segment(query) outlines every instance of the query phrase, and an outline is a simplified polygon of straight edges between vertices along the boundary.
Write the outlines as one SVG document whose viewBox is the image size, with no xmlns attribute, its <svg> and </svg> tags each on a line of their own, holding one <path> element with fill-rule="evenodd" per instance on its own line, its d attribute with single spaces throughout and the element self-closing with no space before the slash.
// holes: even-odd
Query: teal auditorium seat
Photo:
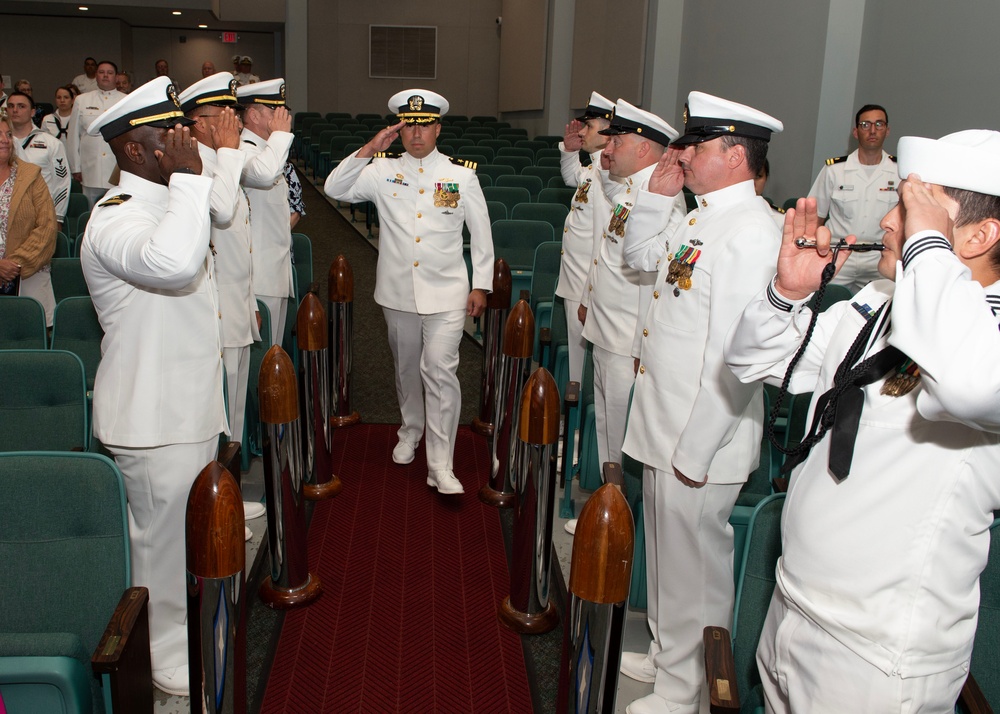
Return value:
<svg viewBox="0 0 1000 714">
<path fill-rule="evenodd" d="M 42 452 L 0 453 L 0 502 L 5 510 L 0 522 L 0 560 L 11 577 L 0 578 L 0 694 L 9 714 L 71 714 L 152 711 L 153 702 L 150 663 L 146 588 L 132 588 L 126 499 L 122 476 L 112 461 L 97 454 Z M 123 635 L 111 666 L 91 665 L 91 656 L 97 658 L 113 635 Z M 127 701 L 114 701 L 125 689 Z M 119 621 L 122 611 L 130 615 Z"/>
<path fill-rule="evenodd" d="M 763 694 L 755 657 L 758 643 L 775 584 L 775 567 L 781 552 L 781 536 L 780 523 L 785 494 L 779 493 L 765 498 L 755 508 L 749 523 L 746 543 L 742 553 L 738 552 L 734 554 L 734 565 L 739 571 L 733 617 L 732 640 L 733 671 L 736 682 L 729 682 L 741 704 L 740 713 L 764 711 Z M 706 651 L 706 667 L 711 681 L 722 677 L 712 672 L 708 663 L 713 657 Z M 712 631 L 725 628 L 706 628 L 706 641 Z"/>
<path fill-rule="evenodd" d="M 293 262 L 296 272 L 297 282 L 296 287 L 298 301 L 308 292 L 308 287 L 313 281 L 313 256 L 311 240 L 305 233 L 292 233 L 292 248 Z"/>
<path fill-rule="evenodd" d="M 55 299 L 57 303 L 68 297 L 81 296 L 89 296 L 89 290 L 83 272 L 80 258 L 53 258 L 50 262 L 52 287 Z"/>
<path fill-rule="evenodd" d="M 55 350 L 0 350 L 0 373 L 4 376 L 5 388 L 0 391 L 0 452 L 27 450 L 71 451 L 75 449 L 86 450 L 89 445 L 85 370 L 80 358 L 70 352 Z"/>
<path fill-rule="evenodd" d="M 44 309 L 40 303 L 33 298 L 24 296 L 0 296 L 0 350 L 13 349 L 45 349 L 47 345 L 47 333 Z"/>
<path fill-rule="evenodd" d="M 983 695 L 993 709 L 1000 709 L 1000 669 L 996 666 L 1000 658 L 1000 517 L 993 524 L 990 530 L 991 537 L 988 563 L 980 578 L 980 593 L 979 616 L 971 662 L 970 671 Z"/>
<path fill-rule="evenodd" d="M 535 201 L 540 192 L 545 187 L 543 182 L 538 176 L 518 175 L 508 176 L 510 175 L 497 178 L 494 184 L 498 187 L 521 187 L 528 191 L 532 201 Z"/>
<path fill-rule="evenodd" d="M 530 290 L 532 273 L 537 245 L 554 239 L 554 235 L 550 224 L 542 221 L 514 220 L 498 220 L 492 226 L 495 258 L 504 258 L 510 267 L 512 280 L 512 305 L 516 303 L 522 290 Z"/>
<path fill-rule="evenodd" d="M 102 358 L 101 345 L 104 334 L 91 298 L 87 296 L 66 298 L 57 305 L 54 313 L 51 349 L 68 351 L 76 354 L 85 367 L 87 390 L 92 392 L 97 369 Z"/>
<path fill-rule="evenodd" d="M 564 185 L 560 187 L 552 187 L 548 186 L 542 189 L 537 198 L 537 203 L 558 203 L 570 208 L 576 189 L 567 187 Z M 558 180 L 562 183 L 561 175 Z"/>
<path fill-rule="evenodd" d="M 541 329 L 552 327 L 552 319 L 553 303 L 560 270 L 562 243 L 558 241 L 550 241 L 539 244 L 536 249 L 533 263 L 530 287 L 530 306 L 535 319 L 534 361 L 541 362 L 542 357 L 539 338 Z"/>
<path fill-rule="evenodd" d="M 487 202 L 494 201 L 503 203 L 506 207 L 508 215 L 512 213 L 514 208 L 517 204 L 522 202 L 531 203 L 531 196 L 527 189 L 520 187 L 504 187 L 495 185 L 488 187 L 483 187 L 483 193 Z"/>
<path fill-rule="evenodd" d="M 519 220 L 539 220 L 547 222 L 552 225 L 555 236 L 561 241 L 565 223 L 569 210 L 564 204 L 552 203 L 538 203 L 530 202 L 515 205 L 510 217 Z"/>
</svg>

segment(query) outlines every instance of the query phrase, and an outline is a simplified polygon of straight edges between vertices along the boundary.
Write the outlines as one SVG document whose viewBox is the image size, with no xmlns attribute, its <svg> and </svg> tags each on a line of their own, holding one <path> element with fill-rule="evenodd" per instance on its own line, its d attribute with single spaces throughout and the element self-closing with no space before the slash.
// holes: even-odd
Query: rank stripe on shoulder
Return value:
<svg viewBox="0 0 1000 714">
<path fill-rule="evenodd" d="M 129 200 L 132 196 L 129 194 L 118 194 L 113 196 L 98 204 L 98 207 L 112 206 L 119 205 Z"/>
<path fill-rule="evenodd" d="M 461 166 L 475 171 L 478 165 L 477 162 L 472 161 L 454 157 L 448 157 L 450 162 L 456 165 Z"/>
<path fill-rule="evenodd" d="M 844 155 L 846 156 L 833 157 L 826 159 L 826 165 L 829 166 L 846 161 L 849 155 Z"/>
<path fill-rule="evenodd" d="M 383 159 L 398 159 L 401 155 L 397 153 L 393 152 L 384 151 L 380 151 L 375 153 L 372 158 Z"/>
</svg>

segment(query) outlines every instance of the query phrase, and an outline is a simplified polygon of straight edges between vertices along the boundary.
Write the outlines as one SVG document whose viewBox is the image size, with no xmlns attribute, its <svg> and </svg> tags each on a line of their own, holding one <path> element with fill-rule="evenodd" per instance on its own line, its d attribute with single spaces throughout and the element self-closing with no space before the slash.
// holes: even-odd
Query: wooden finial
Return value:
<svg viewBox="0 0 1000 714">
<path fill-rule="evenodd" d="M 319 298 L 315 294 L 310 292 L 303 297 L 297 313 L 296 330 L 298 345 L 301 350 L 314 351 L 328 348 L 328 323 L 326 313 Z"/>
<path fill-rule="evenodd" d="M 487 298 L 487 309 L 508 309 L 510 305 L 512 290 L 512 280 L 510 268 L 504 259 L 499 258 L 495 261 L 492 287 L 492 291 Z"/>
<path fill-rule="evenodd" d="M 631 578 L 634 543 L 634 526 L 631 512 L 627 502 L 618 488 L 611 484 L 605 484 L 592 494 L 580 513 L 575 535 L 573 551 L 569 584 L 569 590 L 583 600 L 603 604 L 619 603 L 627 599 Z"/>
<path fill-rule="evenodd" d="M 520 299 L 511 310 L 505 326 L 502 348 L 503 354 L 515 358 L 531 358 L 533 351 L 534 329 L 535 325 L 533 314 L 527 302 Z"/>
<path fill-rule="evenodd" d="M 560 395 L 553 377 L 545 368 L 540 367 L 530 375 L 522 391 L 520 407 L 519 436 L 522 442 L 530 444 L 554 444 L 558 441 L 560 424 Z"/>
<path fill-rule="evenodd" d="M 262 422 L 270 424 L 283 424 L 291 422 L 298 418 L 298 402 L 295 369 L 289 357 L 279 345 L 273 345 L 263 357 L 259 375 L 258 386 L 260 409 L 260 418 Z"/>
<path fill-rule="evenodd" d="M 348 261 L 343 255 L 338 255 L 331 264 L 328 273 L 328 300 L 332 302 L 345 303 L 354 301 L 354 279 L 352 270 Z"/>
<path fill-rule="evenodd" d="M 198 577 L 218 579 L 231 576 L 243 570 L 245 566 L 244 527 L 245 522 L 241 492 L 233 476 L 218 461 L 213 461 L 203 469 L 192 485 L 187 503 L 186 520 L 186 538 L 187 570 Z"/>
</svg>

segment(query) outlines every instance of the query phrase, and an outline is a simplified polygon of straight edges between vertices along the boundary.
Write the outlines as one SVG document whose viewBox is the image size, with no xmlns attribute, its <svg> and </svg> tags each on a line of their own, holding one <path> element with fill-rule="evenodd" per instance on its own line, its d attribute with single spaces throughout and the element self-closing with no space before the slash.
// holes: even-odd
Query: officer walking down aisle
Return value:
<svg viewBox="0 0 1000 714">
<path fill-rule="evenodd" d="M 204 466 L 216 458 L 220 433 L 225 431 L 221 321 L 210 244 L 210 201 L 213 179 L 201 175 L 202 163 L 173 86 L 167 77 L 158 77 L 136 90 L 89 124 L 90 135 L 101 134 L 114 153 L 121 171 L 119 184 L 96 205 L 82 241 L 81 263 L 105 336 L 94 389 L 94 433 L 111 452 L 124 477 L 128 501 L 133 584 L 149 587 L 150 643 L 154 685 L 169 694 L 188 695 L 188 664 L 185 535 L 185 510 L 190 487 Z"/>
<path fill-rule="evenodd" d="M 466 316 L 479 316 L 485 308 L 487 292 L 491 291 L 494 256 L 488 210 L 472 163 L 442 155 L 436 148 L 441 118 L 450 108 L 446 98 L 424 89 L 410 89 L 392 96 L 388 105 L 401 121 L 379 132 L 371 141 L 340 163 L 327 179 L 324 192 L 334 199 L 352 202 L 373 201 L 380 212 L 379 254 L 374 298 L 383 309 L 396 371 L 396 390 L 403 421 L 392 456 L 396 464 L 410 464 L 426 427 L 427 484 L 443 494 L 463 494 L 463 488 L 453 471 L 454 446 L 462 398 L 457 374 L 459 348 Z M 463 253 L 462 224 L 469 226 L 473 272 L 471 293 Z M 385 152 L 398 134 L 406 151 L 400 155 Z"/>
</svg>

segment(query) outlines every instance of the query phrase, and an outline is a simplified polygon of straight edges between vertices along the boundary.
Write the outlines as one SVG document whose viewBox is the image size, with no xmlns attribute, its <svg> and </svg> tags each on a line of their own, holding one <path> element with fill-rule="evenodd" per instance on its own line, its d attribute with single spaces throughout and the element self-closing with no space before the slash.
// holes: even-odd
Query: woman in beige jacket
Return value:
<svg viewBox="0 0 1000 714">
<path fill-rule="evenodd" d="M 20 278 L 18 294 L 35 298 L 41 303 L 45 311 L 47 325 L 51 326 L 55 303 L 50 274 L 50 262 L 55 250 L 57 226 L 53 201 L 37 166 L 17 159 L 14 152 L 12 127 L 5 113 L 0 113 L 0 293 L 11 293 L 16 278 Z"/>
</svg>

